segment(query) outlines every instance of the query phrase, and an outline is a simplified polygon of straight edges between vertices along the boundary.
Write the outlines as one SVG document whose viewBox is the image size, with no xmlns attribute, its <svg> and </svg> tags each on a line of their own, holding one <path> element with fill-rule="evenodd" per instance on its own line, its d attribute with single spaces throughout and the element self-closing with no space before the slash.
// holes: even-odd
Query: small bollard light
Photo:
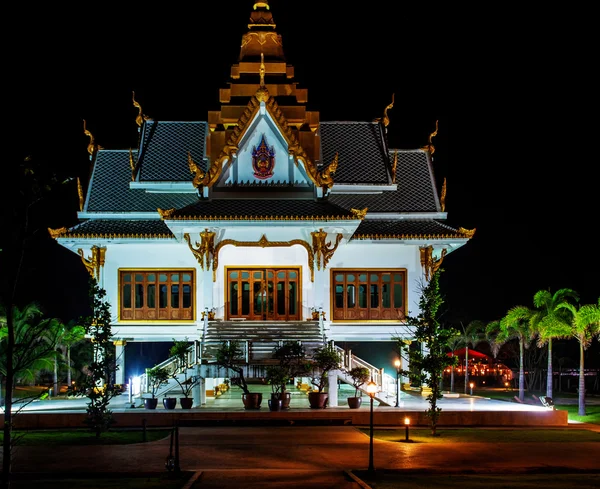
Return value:
<svg viewBox="0 0 600 489">
<path fill-rule="evenodd" d="M 370 381 L 367 385 L 367 392 L 370 398 L 370 435 L 369 456 L 369 460 L 368 471 L 371 475 L 374 473 L 373 450 L 373 403 L 376 392 L 377 394 L 378 387 L 371 377 Z"/>
<path fill-rule="evenodd" d="M 473 395 L 473 391 L 474 383 L 472 382 L 469 384 L 470 388 L 470 393 L 471 397 Z"/>
<path fill-rule="evenodd" d="M 506 391 L 509 391 L 509 382 L 506 382 L 504 383 Z"/>
<path fill-rule="evenodd" d="M 406 442 L 410 441 L 409 438 L 409 432 L 410 418 L 406 417 L 405 417 L 404 421 L 405 427 L 405 440 Z"/>
</svg>

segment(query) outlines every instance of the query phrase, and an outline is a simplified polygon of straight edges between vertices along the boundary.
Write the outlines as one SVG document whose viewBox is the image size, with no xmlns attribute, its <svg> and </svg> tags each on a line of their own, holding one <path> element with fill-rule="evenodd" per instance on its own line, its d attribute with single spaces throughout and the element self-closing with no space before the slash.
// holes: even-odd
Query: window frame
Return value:
<svg viewBox="0 0 600 489">
<path fill-rule="evenodd" d="M 119 321 L 170 322 L 187 322 L 196 321 L 196 270 L 191 268 L 122 268 L 118 270 L 118 313 Z M 160 275 L 167 274 L 164 284 L 167 288 L 167 307 L 161 307 L 161 286 Z M 141 307 L 136 307 L 136 285 L 142 285 L 143 303 Z M 148 307 L 148 289 L 149 285 L 154 285 L 154 307 Z M 127 285 L 131 285 L 130 300 L 131 307 L 125 309 L 125 297 L 124 290 Z M 173 286 L 178 286 L 178 307 L 172 307 L 172 303 L 174 291 Z M 189 286 L 189 307 L 184 307 L 184 290 L 185 286 Z M 125 281 L 125 274 L 130 274 L 132 279 L 128 282 Z M 190 274 L 190 280 L 184 280 L 184 274 Z M 137 280 L 136 275 L 143 275 L 142 281 Z M 178 281 L 172 280 L 175 274 L 179 275 Z M 149 280 L 149 276 L 155 274 L 155 280 Z"/>
<path fill-rule="evenodd" d="M 407 283 L 408 274 L 406 268 L 355 268 L 341 269 L 331 269 L 330 281 L 331 285 L 331 318 L 333 322 L 348 321 L 404 321 L 407 311 L 406 306 L 408 298 Z M 343 281 L 341 295 L 343 302 L 343 307 L 337 307 L 338 291 L 337 275 L 343 274 Z M 401 294 L 402 306 L 396 308 L 394 286 L 402 286 Z M 348 293 L 350 289 L 354 290 L 352 299 L 354 304 L 352 308 L 347 307 L 349 299 Z M 372 305 L 374 291 L 377 295 L 377 307 Z M 390 307 L 384 307 L 383 303 L 387 296 L 390 302 Z M 389 291 L 385 295 L 383 286 L 389 283 Z M 401 281 L 393 280 L 396 274 L 401 274 Z M 390 274 L 390 281 L 388 282 L 383 279 L 386 274 Z M 359 279 L 362 274 L 366 274 L 366 280 Z M 349 275 L 355 275 L 354 280 L 348 280 Z M 377 280 L 373 280 L 373 275 L 377 275 Z M 366 290 L 366 296 L 360 293 Z"/>
</svg>

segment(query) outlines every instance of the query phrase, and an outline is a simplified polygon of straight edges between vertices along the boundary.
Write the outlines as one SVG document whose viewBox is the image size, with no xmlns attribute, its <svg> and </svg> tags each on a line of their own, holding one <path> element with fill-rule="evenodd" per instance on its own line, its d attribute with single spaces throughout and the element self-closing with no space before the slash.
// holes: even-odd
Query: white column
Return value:
<svg viewBox="0 0 600 489">
<path fill-rule="evenodd" d="M 115 350 L 115 362 L 116 366 L 115 379 L 115 384 L 125 384 L 125 352 L 126 340 L 114 340 Z"/>
<path fill-rule="evenodd" d="M 328 372 L 328 385 L 327 389 L 328 395 L 328 401 L 329 407 L 338 407 L 338 370 L 337 369 Z"/>
</svg>

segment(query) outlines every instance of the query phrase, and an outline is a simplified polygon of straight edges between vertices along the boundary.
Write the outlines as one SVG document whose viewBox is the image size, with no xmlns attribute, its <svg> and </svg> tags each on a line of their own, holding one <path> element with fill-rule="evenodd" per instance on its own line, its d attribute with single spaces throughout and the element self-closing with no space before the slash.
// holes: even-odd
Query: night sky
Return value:
<svg viewBox="0 0 600 489">
<path fill-rule="evenodd" d="M 595 303 L 600 295 L 598 244 L 598 167 L 595 144 L 598 132 L 579 116 L 578 108 L 591 91 L 585 78 L 575 87 L 558 80 L 555 74 L 572 62 L 559 53 L 548 64 L 553 46 L 508 48 L 490 32 L 477 32 L 468 45 L 458 46 L 449 34 L 444 13 L 399 6 L 387 1 L 355 2 L 336 0 L 320 2 L 269 1 L 288 62 L 295 67 L 295 81 L 309 92 L 308 109 L 319 110 L 321 120 L 371 120 L 381 116 L 394 95 L 387 134 L 392 148 L 413 148 L 425 145 L 439 120 L 439 133 L 434 139 L 434 171 L 439 190 L 446 177 L 448 225 L 478 230 L 470 243 L 444 258 L 442 284 L 449 319 L 465 321 L 498 319 L 513 305 L 531 306 L 534 293 L 541 289 L 575 288 L 584 303 Z M 237 62 L 241 37 L 246 31 L 252 0 L 200 3 L 191 11 L 167 7 L 140 16 L 140 9 L 80 11 L 34 10 L 27 18 L 15 16 L 17 35 L 8 55 L 9 102 L 16 102 L 15 117 L 11 117 L 11 165 L 30 153 L 62 171 L 87 179 L 89 163 L 82 121 L 104 148 L 128 148 L 136 145 L 137 135 L 132 90 L 146 115 L 156 120 L 206 120 L 207 110 L 219 110 L 218 89 L 227 87 L 230 64 Z M 64 315 L 80 302 L 71 282 L 85 283 L 85 271 L 65 270 L 62 258 L 77 268 L 78 257 L 50 242 L 37 286 L 55 283 L 51 307 Z M 46 208 L 49 228 L 76 224 L 77 193 L 73 186 Z"/>
</svg>

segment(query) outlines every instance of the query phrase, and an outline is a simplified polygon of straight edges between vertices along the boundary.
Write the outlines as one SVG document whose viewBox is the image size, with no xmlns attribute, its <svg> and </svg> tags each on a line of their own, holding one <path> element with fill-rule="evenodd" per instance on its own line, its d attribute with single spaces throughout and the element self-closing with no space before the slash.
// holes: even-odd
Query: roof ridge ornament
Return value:
<svg viewBox="0 0 600 489">
<path fill-rule="evenodd" d="M 83 211 L 84 200 L 84 196 L 80 178 L 78 176 L 77 179 L 77 187 L 79 206 L 79 211 Z"/>
<path fill-rule="evenodd" d="M 131 172 L 131 181 L 134 182 L 136 178 L 137 171 L 139 166 L 139 161 L 134 161 L 132 149 L 130 147 L 129 154 L 129 161 Z"/>
<path fill-rule="evenodd" d="M 425 151 L 429 151 L 432 156 L 435 152 L 435 148 L 432 143 L 432 139 L 437 135 L 438 131 L 438 124 L 439 120 L 436 120 L 435 127 L 435 131 L 430 134 L 429 137 L 428 141 L 428 145 L 419 148 Z"/>
<path fill-rule="evenodd" d="M 374 122 L 382 122 L 384 126 L 385 128 L 386 126 L 386 129 L 389 124 L 390 120 L 387 114 L 388 110 L 393 108 L 394 102 L 394 96 L 395 94 L 393 92 L 392 97 L 392 102 L 385 107 L 383 117 L 374 119 Z"/>
<path fill-rule="evenodd" d="M 446 207 L 445 203 L 446 195 L 446 189 L 447 183 L 446 178 L 444 178 L 442 187 L 440 200 L 441 206 L 441 211 L 444 212 L 445 212 Z"/>
<path fill-rule="evenodd" d="M 140 129 L 145 121 L 149 121 L 153 120 L 149 117 L 143 114 L 141 105 L 135 100 L 135 91 L 132 92 L 133 96 L 132 98 L 133 100 L 133 104 L 138 110 L 138 114 L 136 118 L 136 122 Z"/>
<path fill-rule="evenodd" d="M 99 145 L 95 143 L 95 139 L 94 137 L 89 130 L 88 131 L 86 125 L 86 121 L 87 120 L 83 119 L 83 124 L 84 134 L 90 138 L 90 140 L 88 144 L 87 150 L 90 155 L 90 160 L 92 159 L 97 151 L 104 148 Z"/>
</svg>

